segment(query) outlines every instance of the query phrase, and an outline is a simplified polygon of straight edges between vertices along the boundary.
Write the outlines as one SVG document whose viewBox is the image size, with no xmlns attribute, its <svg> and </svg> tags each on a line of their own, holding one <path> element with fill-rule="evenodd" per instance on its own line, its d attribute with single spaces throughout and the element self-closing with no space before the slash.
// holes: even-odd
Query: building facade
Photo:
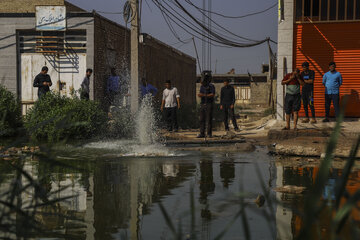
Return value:
<svg viewBox="0 0 360 240">
<path fill-rule="evenodd" d="M 223 83 L 226 78 L 233 87 L 234 87 L 235 91 L 235 98 L 236 100 L 235 105 L 239 107 L 252 107 L 250 106 L 259 107 L 271 107 L 273 103 L 275 94 L 276 96 L 275 87 L 276 81 L 271 81 L 269 73 L 265 71 L 265 73 L 252 74 L 250 77 L 248 74 L 213 74 L 213 78 L 212 83 L 214 84 L 216 93 L 215 94 L 215 103 L 220 104 L 220 100 L 221 88 L 224 86 Z M 199 92 L 201 85 L 200 81 L 201 79 L 201 75 L 197 75 L 197 92 Z M 200 104 L 200 98 L 197 98 L 197 104 Z M 274 85 L 271 88 L 271 82 Z"/>
<path fill-rule="evenodd" d="M 302 63 L 306 61 L 310 63 L 310 69 L 315 70 L 314 95 L 314 102 L 317 116 L 321 117 L 325 116 L 325 101 L 324 99 L 325 89 L 322 83 L 322 77 L 328 70 L 328 64 L 332 61 L 336 62 L 338 71 L 343 75 L 343 84 L 340 89 L 340 95 L 341 103 L 344 99 L 348 99 L 345 111 L 345 116 L 350 117 L 360 117 L 360 102 L 359 98 L 360 88 L 360 45 L 359 41 L 360 17 L 360 0 L 280 0 L 279 20 L 278 29 L 278 59 L 277 63 L 278 67 L 277 98 L 277 119 L 283 119 L 284 115 L 284 96 L 285 92 L 281 82 L 285 74 L 290 72 L 297 68 L 301 68 Z M 334 116 L 334 109 L 332 108 L 330 114 Z M 304 116 L 302 108 L 299 115 Z"/>
<path fill-rule="evenodd" d="M 110 70 L 114 67 L 126 83 L 130 78 L 130 33 L 129 29 L 101 16 L 95 12 L 88 12 L 63 0 L 25 0 L 15 1 L 5 0 L 0 2 L 0 83 L 18 96 L 21 101 L 24 114 L 30 108 L 37 99 L 37 89 L 32 87 L 33 80 L 44 65 L 48 66 L 53 85 L 50 89 L 63 95 L 69 95 L 79 89 L 87 68 L 91 68 L 95 71 L 90 83 L 90 99 L 100 101 L 105 107 L 106 88 L 107 80 L 110 74 Z M 195 102 L 194 94 L 196 81 L 196 60 L 190 56 L 182 53 L 148 35 L 144 34 L 142 43 L 139 44 L 139 53 L 140 77 L 144 77 L 161 91 L 166 80 L 170 79 L 179 89 L 185 102 L 191 104 Z M 66 12 L 64 17 L 66 28 L 57 30 L 49 31 L 40 28 L 36 17 L 37 6 L 45 6 L 43 5 L 64 7 Z"/>
</svg>

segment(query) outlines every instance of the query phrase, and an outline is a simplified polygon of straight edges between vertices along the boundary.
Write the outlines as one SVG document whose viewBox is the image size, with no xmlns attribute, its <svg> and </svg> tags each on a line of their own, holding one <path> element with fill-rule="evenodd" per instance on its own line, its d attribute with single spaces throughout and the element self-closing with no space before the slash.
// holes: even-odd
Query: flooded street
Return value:
<svg viewBox="0 0 360 240">
<path fill-rule="evenodd" d="M 317 168 L 285 167 L 272 156 L 268 155 L 266 147 L 258 147 L 253 153 L 204 153 L 192 151 L 178 152 L 174 149 L 154 145 L 142 146 L 142 151 L 133 151 L 140 147 L 132 143 L 123 148 L 118 148 L 125 143 L 120 141 L 91 143 L 81 147 L 68 146 L 55 152 L 57 164 L 36 158 L 27 160 L 24 169 L 44 188 L 49 199 L 64 198 L 59 205 L 60 212 L 73 217 L 48 216 L 40 213 L 37 219 L 53 232 L 60 232 L 77 239 L 173 239 L 173 234 L 160 208 L 161 203 L 176 231 L 189 239 L 192 232 L 196 235 L 196 239 L 214 239 L 225 229 L 224 239 L 244 239 L 249 236 L 253 239 L 291 239 L 298 234 L 301 226 L 301 211 L 303 204 L 303 195 L 275 192 L 274 188 L 292 185 L 308 188 L 312 186 L 316 175 Z M 1 169 L 1 189 L 7 189 L 14 175 L 4 165 Z M 349 189 L 356 190 L 359 183 L 359 172 L 354 172 L 349 182 Z M 327 191 L 331 196 L 332 183 L 341 172 L 333 168 Z M 331 209 L 324 209 L 324 219 L 319 219 L 325 234 L 327 227 L 326 214 L 331 214 Z M 33 191 L 21 196 L 23 209 L 31 200 Z M 265 205 L 259 207 L 255 201 L 258 195 L 266 195 Z M 23 185 L 26 185 L 26 179 L 22 177 Z M 36 237 L 48 237 L 44 234 Z M 191 202 L 195 205 L 192 211 Z"/>
</svg>

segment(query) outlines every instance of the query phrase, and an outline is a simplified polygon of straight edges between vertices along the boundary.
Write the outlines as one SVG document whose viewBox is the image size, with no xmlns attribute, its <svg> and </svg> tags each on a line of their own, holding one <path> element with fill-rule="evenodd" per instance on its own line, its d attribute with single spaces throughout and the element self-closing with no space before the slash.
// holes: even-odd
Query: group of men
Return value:
<svg viewBox="0 0 360 240">
<path fill-rule="evenodd" d="M 286 116 L 286 125 L 283 130 L 290 130 L 290 119 L 292 112 L 294 117 L 294 130 L 297 130 L 298 112 L 301 107 L 301 100 L 302 100 L 306 118 L 301 121 L 304 123 L 316 123 L 314 100 L 314 86 L 315 72 L 309 69 L 309 63 L 305 61 L 302 65 L 303 71 L 300 71 L 297 67 L 293 72 L 286 75 L 282 81 L 282 85 L 286 85 L 286 93 L 284 101 L 284 108 Z M 340 72 L 336 71 L 336 62 L 329 62 L 329 71 L 324 74 L 322 82 L 325 88 L 325 117 L 323 122 L 329 122 L 329 118 L 331 102 L 333 102 L 335 112 L 335 116 L 338 117 L 339 113 L 339 90 L 343 81 Z M 308 107 L 310 107 L 312 119 L 310 122 Z M 300 94 L 300 86 L 302 86 L 302 94 Z"/>
<path fill-rule="evenodd" d="M 294 118 L 294 129 L 297 129 L 298 115 L 302 101 L 306 118 L 301 121 L 304 123 L 316 123 L 315 109 L 314 104 L 314 86 L 315 72 L 309 69 L 309 63 L 305 61 L 302 65 L 303 70 L 296 69 L 291 73 L 287 74 L 282 81 L 282 85 L 286 85 L 286 95 L 284 101 L 284 108 L 286 115 L 286 126 L 284 130 L 290 130 L 290 118 L 292 113 Z M 212 137 L 212 123 L 215 92 L 215 87 L 209 80 L 203 80 L 198 94 L 196 95 L 201 99 L 200 106 L 200 133 L 197 138 Z M 339 114 L 339 89 L 342 84 L 342 77 L 340 73 L 336 71 L 336 62 L 329 62 L 329 71 L 324 74 L 322 83 L 325 87 L 325 110 L 326 116 L 323 122 L 329 122 L 329 117 L 331 102 L 333 102 L 336 118 Z M 180 109 L 180 96 L 177 88 L 172 86 L 170 80 L 167 80 L 162 95 L 161 110 L 164 114 L 168 131 L 178 131 L 177 113 L 177 109 Z M 229 85 L 229 81 L 225 78 L 224 85 L 221 90 L 220 101 L 220 109 L 223 110 L 225 131 L 229 131 L 229 116 L 233 124 L 235 131 L 239 131 L 236 121 L 234 112 L 235 100 L 235 92 L 233 87 Z M 124 84 L 120 82 L 120 78 L 116 73 L 116 69 L 112 67 L 110 77 L 108 78 L 106 91 L 109 104 L 114 104 L 115 99 L 121 95 L 130 96 L 130 92 L 119 91 L 125 89 Z M 35 77 L 33 87 L 38 87 L 38 97 L 40 98 L 47 93 L 52 85 L 51 77 L 48 74 L 48 67 L 44 66 L 39 74 Z M 81 83 L 80 94 L 81 99 L 89 100 L 90 90 L 90 80 L 93 70 L 89 68 L 86 71 L 86 75 Z M 141 98 L 148 94 L 155 96 L 159 90 L 150 84 L 143 77 L 141 87 Z M 312 117 L 310 122 L 308 108 L 310 108 Z M 300 86 L 302 86 L 302 93 L 300 93 Z"/>
<path fill-rule="evenodd" d="M 215 92 L 215 86 L 208 81 L 202 81 L 202 83 L 198 96 L 201 100 L 200 107 L 200 133 L 197 138 L 212 137 L 212 123 Z M 160 110 L 163 112 L 166 122 L 168 131 L 178 131 L 177 113 L 177 109 L 180 109 L 180 97 L 178 89 L 172 86 L 170 80 L 165 81 L 165 88 L 162 93 L 162 98 Z M 225 130 L 229 132 L 229 123 L 228 125 L 229 116 L 232 121 L 235 131 L 239 130 L 236 121 L 234 112 L 235 100 L 235 92 L 233 87 L 229 84 L 229 80 L 224 80 L 224 86 L 221 90 L 220 103 L 220 108 L 224 114 L 224 120 Z M 120 81 L 115 68 L 111 68 L 111 74 L 107 81 L 106 93 L 109 105 L 114 104 L 115 100 L 123 95 L 126 96 L 130 96 L 129 91 L 121 91 L 129 88 Z M 40 98 L 50 91 L 50 86 L 52 86 L 52 82 L 50 77 L 48 74 L 48 67 L 44 66 L 39 74 L 35 77 L 33 87 L 38 87 L 38 98 Z M 81 84 L 80 91 L 80 98 L 84 100 L 89 100 L 90 92 L 90 78 L 93 72 L 90 68 L 86 70 L 86 74 Z M 159 92 L 157 88 L 147 82 L 146 78 L 142 78 L 140 89 L 141 91 L 141 99 L 148 95 L 155 96 Z M 207 133 L 205 136 L 205 129 Z"/>
</svg>

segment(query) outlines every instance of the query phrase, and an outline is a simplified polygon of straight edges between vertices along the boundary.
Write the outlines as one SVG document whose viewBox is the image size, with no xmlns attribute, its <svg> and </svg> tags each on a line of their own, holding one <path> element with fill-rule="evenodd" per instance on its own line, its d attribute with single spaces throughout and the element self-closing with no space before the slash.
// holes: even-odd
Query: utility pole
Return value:
<svg viewBox="0 0 360 240">
<path fill-rule="evenodd" d="M 139 5 L 138 0 L 131 0 L 131 7 L 132 11 L 131 22 L 131 74 L 131 111 L 134 115 L 138 110 L 139 104 L 139 18 L 138 9 Z"/>
</svg>

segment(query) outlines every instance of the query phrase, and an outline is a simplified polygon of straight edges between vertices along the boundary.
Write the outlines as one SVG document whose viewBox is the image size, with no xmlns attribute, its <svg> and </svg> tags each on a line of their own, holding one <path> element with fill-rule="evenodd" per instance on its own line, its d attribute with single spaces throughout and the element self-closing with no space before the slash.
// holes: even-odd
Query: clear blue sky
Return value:
<svg viewBox="0 0 360 240">
<path fill-rule="evenodd" d="M 268 48 L 266 43 L 259 46 L 248 48 L 228 48 L 212 47 L 212 70 L 215 71 L 215 65 L 216 61 L 216 73 L 226 73 L 233 67 L 237 73 L 245 73 L 249 70 L 252 73 L 260 73 L 262 63 L 268 63 Z M 240 19 L 225 19 L 220 17 L 212 16 L 215 21 L 239 35 L 258 40 L 269 37 L 277 42 L 277 7 L 276 7 L 262 14 Z M 196 58 L 194 47 L 192 42 L 185 44 L 180 43 L 173 45 L 175 43 L 179 42 L 173 35 L 167 26 L 158 8 L 152 2 L 152 0 L 143 0 L 142 13 L 142 32 L 147 33 L 168 44 Z M 238 16 L 266 9 L 276 3 L 278 0 L 212 0 L 212 10 L 227 15 L 234 16 Z M 70 2 L 88 11 L 92 10 L 110 12 L 122 12 L 123 6 L 126 0 L 67 0 Z M 110 14 L 101 14 L 104 16 L 122 25 L 125 25 L 122 15 Z M 201 14 L 183 0 L 178 0 L 197 17 L 201 18 Z M 174 25 L 179 36 L 183 39 L 188 39 L 193 37 Z M 196 41 L 197 46 L 200 56 L 201 62 L 201 41 Z M 191 0 L 195 5 L 202 6 L 202 0 Z M 275 44 L 271 44 L 273 50 L 275 53 L 277 48 Z"/>
</svg>

